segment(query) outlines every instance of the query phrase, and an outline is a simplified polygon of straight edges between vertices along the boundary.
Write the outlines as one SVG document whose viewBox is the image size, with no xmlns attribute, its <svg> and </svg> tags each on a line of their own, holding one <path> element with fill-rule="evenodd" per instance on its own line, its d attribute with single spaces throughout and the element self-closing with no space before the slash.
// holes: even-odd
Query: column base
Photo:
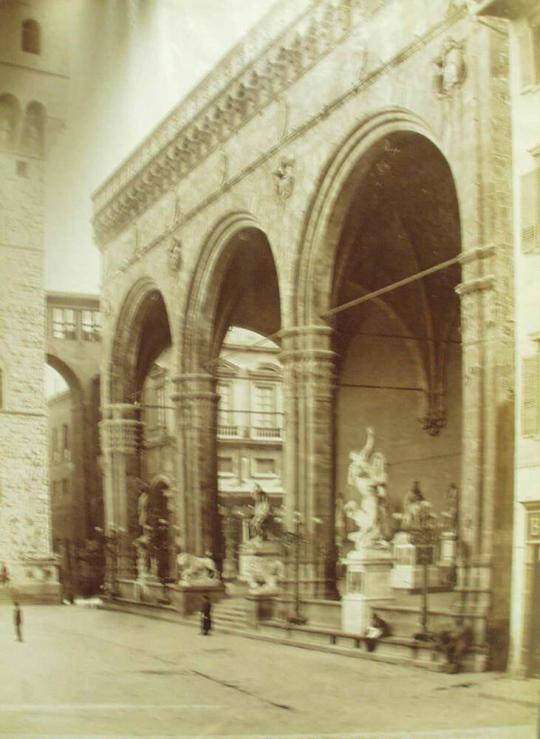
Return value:
<svg viewBox="0 0 540 739">
<path fill-rule="evenodd" d="M 31 557 L 19 560 L 13 560 L 6 563 L 9 575 L 9 582 L 4 585 L 0 586 L 0 601 L 39 604 L 58 604 L 62 602 L 62 589 L 58 575 L 58 565 L 55 557 Z"/>
</svg>

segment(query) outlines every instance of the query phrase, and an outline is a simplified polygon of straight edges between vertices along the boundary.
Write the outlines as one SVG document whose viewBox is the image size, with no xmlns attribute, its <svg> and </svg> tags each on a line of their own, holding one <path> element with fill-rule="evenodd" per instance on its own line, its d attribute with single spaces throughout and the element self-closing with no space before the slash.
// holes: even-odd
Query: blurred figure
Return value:
<svg viewBox="0 0 540 739">
<path fill-rule="evenodd" d="M 14 622 L 17 640 L 21 642 L 23 641 L 22 634 L 22 613 L 19 604 L 15 600 L 14 605 Z"/>
<path fill-rule="evenodd" d="M 204 635 L 209 635 L 212 626 L 211 619 L 211 610 L 212 606 L 208 596 L 204 595 L 203 600 L 201 611 L 201 633 Z"/>
<path fill-rule="evenodd" d="M 375 650 L 378 640 L 383 637 L 390 635 L 390 628 L 386 621 L 385 621 L 375 613 L 373 613 L 371 624 L 366 630 L 365 637 L 365 644 L 368 652 L 372 652 Z"/>
</svg>

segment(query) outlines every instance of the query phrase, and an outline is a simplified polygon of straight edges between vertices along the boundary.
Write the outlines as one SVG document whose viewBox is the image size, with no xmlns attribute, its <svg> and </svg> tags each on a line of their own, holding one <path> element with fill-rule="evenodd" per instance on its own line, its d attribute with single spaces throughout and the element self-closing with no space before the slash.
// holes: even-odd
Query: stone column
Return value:
<svg viewBox="0 0 540 739">
<path fill-rule="evenodd" d="M 223 556 L 223 544 L 218 509 L 217 468 L 217 403 L 218 397 L 215 391 L 215 377 L 202 373 L 181 375 L 174 379 L 176 391 L 173 397 L 176 407 L 180 464 L 181 496 L 181 518 L 183 550 L 191 554 L 202 556 L 209 552 L 221 571 Z"/>
<path fill-rule="evenodd" d="M 294 531 L 293 514 L 297 510 L 301 515 L 302 529 L 307 541 L 306 554 L 312 564 L 301 567 L 300 577 L 304 594 L 326 598 L 336 598 L 335 496 L 334 492 L 335 426 L 334 386 L 335 354 L 331 347 L 332 329 L 325 325 L 289 328 L 282 333 L 282 355 L 285 417 L 284 440 L 284 487 L 289 518 L 288 529 Z"/>
<path fill-rule="evenodd" d="M 117 576 L 128 578 L 135 577 L 135 553 L 132 540 L 138 535 L 137 512 L 137 482 L 140 472 L 139 468 L 138 439 L 140 426 L 138 406 L 131 404 L 118 403 L 102 407 L 103 419 L 100 425 L 102 449 L 105 475 L 104 486 L 104 526 L 106 535 L 115 529 L 119 532 L 118 567 Z"/>
<path fill-rule="evenodd" d="M 476 635 L 478 641 L 492 647 L 493 656 L 506 652 L 512 523 L 512 423 L 509 417 L 505 365 L 507 359 L 505 342 L 501 340 L 501 322 L 498 316 L 498 294 L 501 288 L 496 277 L 496 248 L 481 247 L 464 253 L 462 283 L 456 289 L 461 299 L 462 331 L 463 414 L 463 449 L 458 566 L 458 610 L 486 615 Z"/>
</svg>

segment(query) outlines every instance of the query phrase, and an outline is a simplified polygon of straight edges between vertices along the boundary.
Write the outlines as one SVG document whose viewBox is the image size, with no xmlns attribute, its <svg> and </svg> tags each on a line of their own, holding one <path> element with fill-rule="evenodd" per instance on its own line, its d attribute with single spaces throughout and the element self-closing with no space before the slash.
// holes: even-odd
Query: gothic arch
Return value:
<svg viewBox="0 0 540 739">
<path fill-rule="evenodd" d="M 122 302 L 111 333 L 113 337 L 107 368 L 109 375 L 108 380 L 109 402 L 114 403 L 135 403 L 140 378 L 138 374 L 138 360 L 145 320 L 149 319 L 154 311 L 158 311 L 161 319 L 165 319 L 166 327 L 162 326 L 163 340 L 172 343 L 170 331 L 170 313 L 167 307 L 164 295 L 155 281 L 148 277 L 143 277 L 130 287 Z M 156 339 L 160 338 L 156 330 Z"/>
<path fill-rule="evenodd" d="M 354 197 L 355 188 L 363 179 L 380 145 L 392 134 L 416 134 L 428 140 L 437 149 L 448 166 L 454 183 L 456 182 L 449 163 L 429 126 L 418 115 L 404 108 L 388 108 L 373 113 L 365 118 L 349 135 L 330 159 L 321 174 L 310 205 L 307 210 L 308 215 L 302 232 L 298 251 L 295 283 L 298 287 L 294 304 L 296 323 L 300 325 L 318 325 L 321 321 L 321 315 L 331 307 L 335 255 L 340 234 L 340 227 Z"/>
<path fill-rule="evenodd" d="M 21 147 L 26 155 L 37 157 L 42 157 L 44 153 L 45 145 L 46 110 L 44 105 L 37 101 L 31 101 L 26 108 L 22 130 Z"/>
<path fill-rule="evenodd" d="M 254 237 L 262 245 L 274 270 L 278 296 L 278 310 L 281 315 L 281 293 L 278 270 L 279 262 L 259 221 L 248 212 L 235 212 L 224 217 L 216 224 L 205 241 L 192 277 L 186 299 L 186 317 L 184 323 L 181 364 L 184 373 L 204 371 L 209 361 L 216 356 L 228 326 L 226 323 L 228 310 L 232 305 L 222 305 L 223 309 L 218 317 L 219 301 L 223 299 L 222 288 L 234 254 L 233 241 L 245 242 Z M 257 331 L 262 334 L 269 333 L 262 328 L 237 321 L 235 325 Z"/>
</svg>

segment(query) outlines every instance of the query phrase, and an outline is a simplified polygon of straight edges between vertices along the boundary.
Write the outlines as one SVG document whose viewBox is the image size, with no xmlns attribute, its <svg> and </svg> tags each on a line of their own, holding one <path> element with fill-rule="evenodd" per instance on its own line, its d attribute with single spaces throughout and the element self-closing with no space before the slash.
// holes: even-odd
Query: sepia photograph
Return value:
<svg viewBox="0 0 540 739">
<path fill-rule="evenodd" d="M 0 0 L 0 738 L 216 737 L 406 739 L 540 739 L 540 0 Z"/>
</svg>

